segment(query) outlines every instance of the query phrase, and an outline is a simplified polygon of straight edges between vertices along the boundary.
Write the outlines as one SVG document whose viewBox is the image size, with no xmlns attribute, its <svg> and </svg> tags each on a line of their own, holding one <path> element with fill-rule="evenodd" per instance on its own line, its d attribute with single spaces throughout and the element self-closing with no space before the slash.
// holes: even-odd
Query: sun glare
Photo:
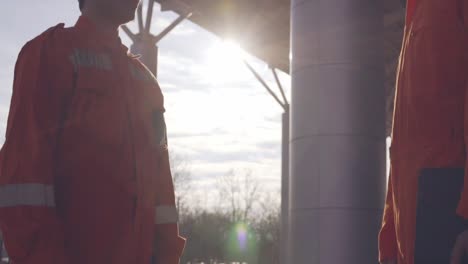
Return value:
<svg viewBox="0 0 468 264">
<path fill-rule="evenodd" d="M 238 43 L 228 40 L 216 42 L 208 51 L 206 62 L 204 69 L 204 74 L 208 75 L 210 79 L 216 82 L 228 82 L 238 80 L 239 76 L 246 73 L 246 67 L 243 62 L 244 59 L 246 59 L 247 55 L 240 47 Z"/>
</svg>

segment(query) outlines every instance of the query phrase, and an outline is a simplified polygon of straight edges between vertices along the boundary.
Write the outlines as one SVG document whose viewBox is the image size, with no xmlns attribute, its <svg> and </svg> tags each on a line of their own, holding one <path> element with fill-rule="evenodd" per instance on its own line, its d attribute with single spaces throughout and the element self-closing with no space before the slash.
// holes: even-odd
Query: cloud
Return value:
<svg viewBox="0 0 468 264">
<path fill-rule="evenodd" d="M 282 122 L 282 115 L 274 114 L 276 115 L 273 115 L 265 116 L 264 120 L 267 122 L 268 122 L 272 123 L 277 124 Z"/>
<path fill-rule="evenodd" d="M 173 34 L 179 36 L 190 36 L 196 34 L 196 30 L 191 27 L 181 24 L 180 26 L 175 29 L 174 28 Z"/>
</svg>

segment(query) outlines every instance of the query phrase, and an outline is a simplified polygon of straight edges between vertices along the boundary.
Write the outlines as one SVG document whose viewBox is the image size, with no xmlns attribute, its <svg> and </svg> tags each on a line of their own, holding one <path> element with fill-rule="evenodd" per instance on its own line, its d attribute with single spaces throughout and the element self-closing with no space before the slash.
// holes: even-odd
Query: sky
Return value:
<svg viewBox="0 0 468 264">
<path fill-rule="evenodd" d="M 227 174 L 231 170 L 242 171 L 249 170 L 260 183 L 264 192 L 279 192 L 280 187 L 281 157 L 281 108 L 241 62 L 238 57 L 235 40 L 223 40 L 189 21 L 184 21 L 158 44 L 159 48 L 158 80 L 165 96 L 166 116 L 170 149 L 189 166 L 193 179 L 192 184 L 194 193 L 203 194 L 205 200 L 212 201 L 213 190 L 220 176 Z M 16 0 L 0 2 L 0 73 L 0 145 L 3 144 L 11 95 L 14 65 L 18 54 L 24 43 L 33 38 L 50 27 L 62 22 L 69 26 L 73 26 L 79 15 L 77 0 Z M 171 12 L 160 12 L 156 3 L 154 12 L 152 30 L 156 34 L 178 16 Z M 279 93 L 271 72 L 265 63 L 247 54 L 247 59 L 273 89 Z M 279 76 L 289 100 L 290 88 L 290 76 L 281 72 Z M 132 43 L 121 31 L 122 40 L 128 46 Z M 132 22 L 128 26 L 136 32 L 136 24 Z"/>
</svg>

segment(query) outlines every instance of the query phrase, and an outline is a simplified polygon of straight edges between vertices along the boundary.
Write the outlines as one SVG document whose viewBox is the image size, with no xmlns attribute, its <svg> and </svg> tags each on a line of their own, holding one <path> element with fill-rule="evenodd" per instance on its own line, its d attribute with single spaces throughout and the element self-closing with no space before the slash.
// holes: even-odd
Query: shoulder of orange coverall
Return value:
<svg viewBox="0 0 468 264">
<path fill-rule="evenodd" d="M 46 72 L 52 75 L 57 75 L 56 71 L 61 68 L 53 67 L 63 63 L 62 62 L 66 57 L 65 51 L 69 50 L 73 43 L 72 32 L 72 28 L 65 28 L 63 22 L 55 26 L 51 27 L 33 39 L 27 42 L 24 46 L 17 61 L 23 60 L 27 64 L 29 59 L 28 57 L 29 55 L 28 50 L 35 50 L 39 49 L 41 61 L 46 62 L 48 69 Z"/>
<path fill-rule="evenodd" d="M 63 38 L 61 36 L 63 31 L 65 31 L 64 25 L 65 24 L 61 23 L 57 25 L 52 27 L 51 27 L 31 40 L 27 42 L 23 48 L 23 50 L 34 47 L 40 46 L 43 48 L 48 49 L 54 47 L 54 48 L 61 43 L 60 43 Z"/>
</svg>

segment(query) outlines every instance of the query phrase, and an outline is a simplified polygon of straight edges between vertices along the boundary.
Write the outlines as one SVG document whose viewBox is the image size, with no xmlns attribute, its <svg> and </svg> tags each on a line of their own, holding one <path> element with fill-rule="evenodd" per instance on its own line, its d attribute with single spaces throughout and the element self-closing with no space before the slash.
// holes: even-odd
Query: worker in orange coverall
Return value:
<svg viewBox="0 0 468 264">
<path fill-rule="evenodd" d="M 463 179 L 466 171 L 468 135 L 468 0 L 408 0 L 405 31 L 398 69 L 392 138 L 390 150 L 391 170 L 381 232 L 379 236 L 380 263 L 412 264 L 417 263 L 446 263 L 459 264 L 468 247 L 468 226 L 465 221 L 468 217 L 468 178 Z M 458 180 L 457 192 L 450 191 L 447 186 Z M 454 201 L 448 207 L 443 200 L 449 197 Z M 443 256 L 439 261 L 433 253 L 440 250 L 444 251 L 437 256 Z M 437 223 L 431 227 L 424 229 L 427 223 Z M 455 226 L 463 226 L 454 231 Z"/>
<path fill-rule="evenodd" d="M 145 66 L 121 44 L 118 34 L 118 26 L 133 19 L 139 0 L 80 0 L 82 14 L 74 27 L 66 28 L 61 24 L 51 28 L 26 44 L 21 51 L 16 64 L 13 91 L 5 141 L 0 153 L 0 225 L 10 259 L 15 264 L 148 264 L 152 261 L 159 264 L 178 264 L 186 241 L 179 236 L 172 179 L 170 173 L 164 116 L 163 96 L 155 78 Z"/>
</svg>

